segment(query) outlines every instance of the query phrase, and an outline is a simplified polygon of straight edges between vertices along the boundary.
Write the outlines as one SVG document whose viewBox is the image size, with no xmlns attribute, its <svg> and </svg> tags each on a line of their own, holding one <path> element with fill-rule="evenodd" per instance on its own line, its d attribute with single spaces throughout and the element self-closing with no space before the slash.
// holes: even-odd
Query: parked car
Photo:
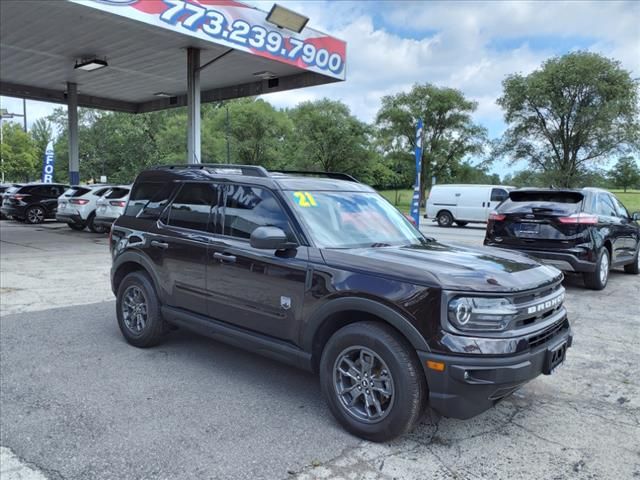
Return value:
<svg viewBox="0 0 640 480">
<path fill-rule="evenodd" d="M 0 219 L 4 219 L 7 218 L 3 212 L 2 214 L 1 208 L 4 204 L 5 200 L 13 193 L 18 190 L 19 187 L 23 186 L 23 184 L 17 184 L 0 184 Z"/>
<path fill-rule="evenodd" d="M 630 215 L 622 203 L 610 192 L 592 187 L 579 190 L 565 189 L 525 189 L 510 191 L 508 199 L 492 213 L 486 230 L 485 245 L 520 251 L 536 257 L 542 262 L 552 265 L 566 272 L 577 272 L 582 273 L 586 287 L 597 290 L 604 289 L 608 280 L 610 267 L 623 267 L 627 273 L 638 274 L 640 270 L 640 211 Z"/>
<path fill-rule="evenodd" d="M 106 231 L 110 228 L 113 223 L 124 211 L 129 199 L 129 194 L 131 189 L 131 185 L 119 185 L 111 188 L 103 197 L 98 200 L 97 205 L 96 217 L 94 223 L 101 226 Z"/>
<path fill-rule="evenodd" d="M 149 347 L 160 342 L 173 324 L 319 373 L 322 390 L 333 414 L 348 431 L 372 441 L 385 441 L 409 431 L 420 417 L 427 402 L 442 415 L 465 419 L 484 411 L 538 375 L 551 373 L 564 359 L 573 339 L 563 302 L 562 272 L 516 252 L 446 245 L 424 236 L 394 207 L 371 188 L 339 174 L 329 174 L 331 178 L 310 178 L 299 174 L 270 172 L 259 166 L 185 165 L 152 168 L 137 176 L 125 213 L 114 222 L 110 237 L 112 288 L 117 297 L 116 309 L 118 325 L 125 339 L 136 347 Z"/>
<path fill-rule="evenodd" d="M 41 223 L 47 218 L 55 218 L 57 206 L 57 198 L 70 186 L 62 184 L 49 184 L 35 183 L 22 186 L 8 196 L 0 209 L 4 215 L 12 217 L 17 220 L 23 220 L 31 224 L 36 224 Z"/>
<path fill-rule="evenodd" d="M 450 227 L 455 223 L 459 226 L 464 226 L 470 223 L 476 222 L 482 223 L 487 221 L 490 212 L 501 202 L 508 197 L 508 191 L 514 188 L 509 186 L 479 185 L 436 185 L 431 188 L 426 204 L 426 213 L 423 217 L 433 219 L 442 227 Z"/>
<path fill-rule="evenodd" d="M 67 223 L 69 227 L 75 230 L 83 230 L 87 226 L 93 233 L 103 233 L 107 231 L 103 226 L 94 222 L 96 215 L 97 201 L 112 188 L 108 185 L 99 184 L 101 185 L 91 185 L 73 186 L 66 190 L 58 199 L 58 204 L 56 218 L 59 222 Z"/>
</svg>

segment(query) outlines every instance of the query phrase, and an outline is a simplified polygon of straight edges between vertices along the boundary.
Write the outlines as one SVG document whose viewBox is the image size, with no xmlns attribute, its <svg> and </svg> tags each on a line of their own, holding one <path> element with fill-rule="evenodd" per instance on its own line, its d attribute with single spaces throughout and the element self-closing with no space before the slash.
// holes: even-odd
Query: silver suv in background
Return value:
<svg viewBox="0 0 640 480">
<path fill-rule="evenodd" d="M 99 225 L 106 231 L 110 228 L 112 224 L 118 217 L 122 215 L 129 199 L 129 194 L 131 189 L 131 185 L 121 185 L 117 186 L 114 186 L 99 199 L 97 203 L 97 209 L 94 224 Z"/>
<path fill-rule="evenodd" d="M 66 223 L 74 230 L 82 230 L 87 226 L 93 233 L 104 233 L 106 230 L 103 226 L 95 224 L 94 220 L 96 215 L 97 201 L 112 188 L 108 185 L 101 184 L 99 185 L 91 185 L 73 186 L 66 190 L 58 199 L 58 204 L 56 218 L 58 221 Z"/>
</svg>

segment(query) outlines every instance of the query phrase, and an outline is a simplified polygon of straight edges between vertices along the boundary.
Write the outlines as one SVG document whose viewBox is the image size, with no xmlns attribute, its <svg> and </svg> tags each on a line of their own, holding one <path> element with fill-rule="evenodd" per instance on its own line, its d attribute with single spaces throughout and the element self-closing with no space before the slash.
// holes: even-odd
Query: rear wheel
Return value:
<svg viewBox="0 0 640 480">
<path fill-rule="evenodd" d="M 469 222 L 463 221 L 456 221 L 455 223 L 460 227 L 465 227 L 468 223 Z"/>
<path fill-rule="evenodd" d="M 67 225 L 73 230 L 80 231 L 84 230 L 85 226 L 84 224 L 69 222 Z"/>
<path fill-rule="evenodd" d="M 365 439 L 378 442 L 387 441 L 410 431 L 419 419 L 426 401 L 426 380 L 418 359 L 410 344 L 389 326 L 374 322 L 359 322 L 344 327 L 332 336 L 323 350 L 320 366 L 320 380 L 323 393 L 333 414 L 346 430 Z"/>
<path fill-rule="evenodd" d="M 45 211 L 43 207 L 37 205 L 28 208 L 25 215 L 25 221 L 30 224 L 39 224 L 44 222 L 45 218 Z"/>
<path fill-rule="evenodd" d="M 627 273 L 635 274 L 639 274 L 640 272 L 640 243 L 637 249 L 634 262 L 630 264 L 624 266 L 624 271 Z"/>
<path fill-rule="evenodd" d="M 584 282 L 587 288 L 595 290 L 603 290 L 606 286 L 608 280 L 610 268 L 610 256 L 607 248 L 603 247 L 599 253 L 595 271 L 593 272 L 586 272 L 583 274 Z"/>
<path fill-rule="evenodd" d="M 452 214 L 448 211 L 442 211 L 438 213 L 437 218 L 437 222 L 440 227 L 449 227 L 452 225 L 454 220 Z"/>
<path fill-rule="evenodd" d="M 160 311 L 160 305 L 153 285 L 147 274 L 138 270 L 127 275 L 119 285 L 116 304 L 118 324 L 121 331 L 127 342 L 135 346 L 144 348 L 153 346 L 159 343 L 162 339 L 166 330 Z"/>
<path fill-rule="evenodd" d="M 90 230 L 94 233 L 105 233 L 107 232 L 107 228 L 103 225 L 99 225 L 95 224 L 95 212 L 89 216 L 89 217 L 87 221 L 87 225 Z"/>
</svg>

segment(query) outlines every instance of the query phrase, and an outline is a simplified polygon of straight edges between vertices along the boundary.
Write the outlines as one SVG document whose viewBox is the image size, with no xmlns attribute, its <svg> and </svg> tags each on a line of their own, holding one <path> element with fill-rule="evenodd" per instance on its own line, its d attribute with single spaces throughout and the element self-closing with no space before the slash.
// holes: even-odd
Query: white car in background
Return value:
<svg viewBox="0 0 640 480">
<path fill-rule="evenodd" d="M 515 187 L 496 185 L 476 185 L 472 184 L 454 185 L 434 185 L 429 192 L 426 204 L 426 213 L 424 217 L 432 219 L 442 227 L 451 227 L 454 222 L 459 226 L 463 227 L 469 223 L 480 223 L 487 222 L 490 213 L 503 201 L 509 196 L 509 191 Z"/>
<path fill-rule="evenodd" d="M 98 206 L 96 216 L 94 223 L 99 225 L 106 231 L 110 228 L 111 224 L 121 215 L 122 215 L 128 202 L 131 185 L 120 185 L 118 186 L 114 186 L 98 200 Z"/>
<path fill-rule="evenodd" d="M 94 224 L 97 206 L 97 201 L 110 190 L 111 186 L 110 185 L 87 185 L 73 186 L 67 189 L 58 199 L 58 203 L 56 215 L 56 219 L 61 222 L 67 223 L 69 227 L 75 230 L 82 230 L 87 226 L 93 233 L 104 233 L 106 230 L 101 226 Z"/>
</svg>

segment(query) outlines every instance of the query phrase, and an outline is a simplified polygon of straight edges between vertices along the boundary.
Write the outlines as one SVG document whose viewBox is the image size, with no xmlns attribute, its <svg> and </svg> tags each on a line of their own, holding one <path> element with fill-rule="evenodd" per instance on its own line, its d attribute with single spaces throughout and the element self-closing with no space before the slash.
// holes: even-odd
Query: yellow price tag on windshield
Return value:
<svg viewBox="0 0 640 480">
<path fill-rule="evenodd" d="M 308 192 L 294 192 L 294 196 L 298 205 L 302 207 L 313 207 L 318 206 L 312 194 Z"/>
</svg>

